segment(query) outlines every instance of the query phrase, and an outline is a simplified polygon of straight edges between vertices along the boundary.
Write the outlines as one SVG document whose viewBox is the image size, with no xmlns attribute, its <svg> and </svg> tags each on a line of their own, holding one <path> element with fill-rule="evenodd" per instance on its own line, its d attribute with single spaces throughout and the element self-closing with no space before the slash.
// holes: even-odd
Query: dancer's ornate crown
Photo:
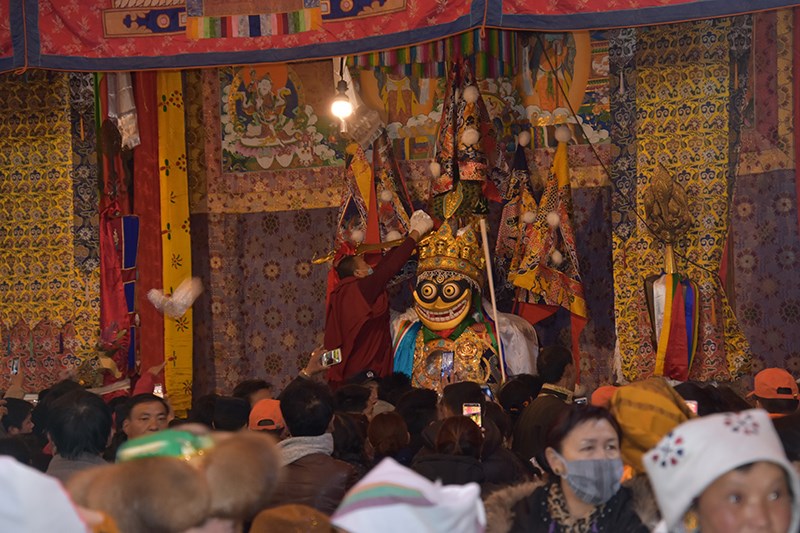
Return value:
<svg viewBox="0 0 800 533">
<path fill-rule="evenodd" d="M 470 281 L 476 290 L 480 291 L 482 287 L 485 263 L 478 236 L 473 223 L 466 226 L 456 235 L 447 220 L 419 249 L 419 263 L 417 271 L 418 279 L 429 279 L 436 282 L 441 283 L 450 278 L 457 277 L 463 277 Z"/>
</svg>

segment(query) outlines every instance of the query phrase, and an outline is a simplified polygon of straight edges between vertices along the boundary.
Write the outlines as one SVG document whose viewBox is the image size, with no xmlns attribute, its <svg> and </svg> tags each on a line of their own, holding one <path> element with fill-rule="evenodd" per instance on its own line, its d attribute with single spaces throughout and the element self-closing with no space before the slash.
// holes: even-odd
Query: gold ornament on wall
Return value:
<svg viewBox="0 0 800 533">
<path fill-rule="evenodd" d="M 665 243 L 665 271 L 670 274 L 675 272 L 675 263 L 673 249 L 674 244 L 688 231 L 692 224 L 692 217 L 689 210 L 686 192 L 682 185 L 673 180 L 666 169 L 660 163 L 649 186 L 643 193 L 643 198 L 648 228 L 655 237 Z"/>
</svg>

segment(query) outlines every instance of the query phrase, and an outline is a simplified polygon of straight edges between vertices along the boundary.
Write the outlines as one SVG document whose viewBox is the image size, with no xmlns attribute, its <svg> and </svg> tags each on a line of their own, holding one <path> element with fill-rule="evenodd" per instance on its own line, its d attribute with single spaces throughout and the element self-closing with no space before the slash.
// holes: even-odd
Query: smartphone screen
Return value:
<svg viewBox="0 0 800 533">
<path fill-rule="evenodd" d="M 337 364 L 341 363 L 342 359 L 341 351 L 340 347 L 332 350 L 324 352 L 321 356 L 321 363 L 323 367 L 328 367 Z"/>
<path fill-rule="evenodd" d="M 479 403 L 463 403 L 462 406 L 462 412 L 463 416 L 467 416 L 473 420 L 479 427 L 482 427 L 481 406 Z"/>
<path fill-rule="evenodd" d="M 495 401 L 494 395 L 491 388 L 487 385 L 482 385 L 481 388 L 484 394 L 489 400 L 494 401 Z"/>
<path fill-rule="evenodd" d="M 588 401 L 586 397 L 578 397 L 580 398 L 576 398 L 572 401 L 576 404 L 581 405 L 587 405 Z"/>
<path fill-rule="evenodd" d="M 163 385 L 159 383 L 154 385 L 153 395 L 158 396 L 156 397 L 163 398 L 164 396 L 163 389 Z"/>
</svg>

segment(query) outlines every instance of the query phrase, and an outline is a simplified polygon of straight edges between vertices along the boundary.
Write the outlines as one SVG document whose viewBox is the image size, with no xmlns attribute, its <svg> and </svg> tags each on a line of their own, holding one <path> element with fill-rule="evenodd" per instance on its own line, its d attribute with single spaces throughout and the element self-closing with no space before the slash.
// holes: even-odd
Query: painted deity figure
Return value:
<svg viewBox="0 0 800 533">
<path fill-rule="evenodd" d="M 506 359 L 506 369 L 512 374 L 531 371 L 535 365 L 537 343 L 535 331 L 527 322 L 512 315 L 501 314 L 499 327 L 490 319 L 491 315 L 481 297 L 484 278 L 485 263 L 475 222 L 459 229 L 447 221 L 420 246 L 416 288 L 414 292 L 414 307 L 394 319 L 393 328 L 395 353 L 394 370 L 411 375 L 413 386 L 429 388 L 440 392 L 447 384 L 464 381 L 472 381 L 483 384 L 501 383 L 498 329 L 504 346 L 511 357 Z"/>
</svg>

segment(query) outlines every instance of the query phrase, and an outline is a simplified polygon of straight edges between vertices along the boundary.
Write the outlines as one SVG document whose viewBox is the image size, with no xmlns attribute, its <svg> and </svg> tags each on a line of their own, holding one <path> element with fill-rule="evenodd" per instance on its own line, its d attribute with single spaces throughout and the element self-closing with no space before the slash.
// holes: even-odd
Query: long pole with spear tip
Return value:
<svg viewBox="0 0 800 533">
<path fill-rule="evenodd" d="M 506 382 L 506 375 L 504 353 L 502 342 L 500 336 L 500 325 L 498 319 L 498 315 L 493 278 L 487 232 L 486 222 L 484 218 L 480 218 L 480 224 L 483 248 L 485 259 L 485 266 L 487 274 L 493 318 L 496 327 L 497 335 L 498 353 L 500 364 L 502 383 Z"/>
</svg>

